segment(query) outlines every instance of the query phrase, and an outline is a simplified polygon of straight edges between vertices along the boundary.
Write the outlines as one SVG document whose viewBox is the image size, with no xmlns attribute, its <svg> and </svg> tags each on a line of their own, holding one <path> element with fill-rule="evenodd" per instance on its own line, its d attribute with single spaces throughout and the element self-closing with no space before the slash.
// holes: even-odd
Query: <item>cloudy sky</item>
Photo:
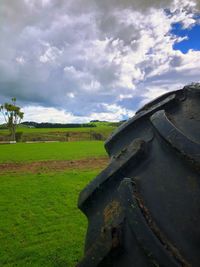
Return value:
<svg viewBox="0 0 200 267">
<path fill-rule="evenodd" d="M 114 121 L 125 119 L 132 116 L 137 109 L 150 100 L 170 90 L 179 89 L 186 84 L 200 81 L 200 7 L 199 0 L 92 0 L 1 0 L 0 5 L 0 103 L 7 101 L 12 97 L 16 97 L 19 105 L 23 107 L 25 114 L 24 120 L 58 122 L 86 122 L 94 119 Z M 0 122 L 4 121 L 0 115 Z"/>
</svg>

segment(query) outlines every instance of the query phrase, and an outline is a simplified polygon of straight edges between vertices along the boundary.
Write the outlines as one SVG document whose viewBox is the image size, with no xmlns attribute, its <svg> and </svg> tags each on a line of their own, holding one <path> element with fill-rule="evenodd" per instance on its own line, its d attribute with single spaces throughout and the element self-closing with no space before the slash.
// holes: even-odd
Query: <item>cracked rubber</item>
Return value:
<svg viewBox="0 0 200 267">
<path fill-rule="evenodd" d="M 82 267 L 135 267 L 160 266 L 167 267 L 182 266 L 187 267 L 191 266 L 198 267 L 200 262 L 200 135 L 200 84 L 191 84 L 180 90 L 167 93 L 151 102 L 138 111 L 135 116 L 120 126 L 108 139 L 104 145 L 110 158 L 110 164 L 80 193 L 78 206 L 88 218 L 88 227 L 86 236 L 84 257 L 77 266 Z"/>
</svg>

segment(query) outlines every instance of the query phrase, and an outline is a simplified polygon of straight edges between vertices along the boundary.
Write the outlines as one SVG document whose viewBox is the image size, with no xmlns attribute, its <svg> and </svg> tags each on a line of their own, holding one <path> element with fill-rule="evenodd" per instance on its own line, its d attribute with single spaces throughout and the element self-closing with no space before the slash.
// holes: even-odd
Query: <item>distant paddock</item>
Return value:
<svg viewBox="0 0 200 267">
<path fill-rule="evenodd" d="M 111 133 L 115 130 L 115 127 L 111 126 L 100 126 L 102 127 L 86 128 L 77 128 L 73 129 L 69 128 L 63 129 L 65 128 L 59 129 L 46 129 L 40 128 L 42 129 L 18 129 L 17 133 L 16 134 L 16 142 L 21 142 L 56 142 L 84 141 L 97 140 L 102 141 L 106 140 Z M 0 129 L 0 144 L 5 144 L 5 143 L 9 144 L 11 138 L 9 134 L 9 131 L 4 129 Z"/>
</svg>

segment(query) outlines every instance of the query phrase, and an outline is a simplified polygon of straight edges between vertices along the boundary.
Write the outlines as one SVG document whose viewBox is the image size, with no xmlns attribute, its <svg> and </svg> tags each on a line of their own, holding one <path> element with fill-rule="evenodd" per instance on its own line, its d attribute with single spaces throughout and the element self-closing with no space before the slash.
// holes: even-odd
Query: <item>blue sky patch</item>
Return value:
<svg viewBox="0 0 200 267">
<path fill-rule="evenodd" d="M 189 29 L 183 29 L 181 23 L 174 23 L 172 27 L 171 33 L 177 36 L 183 37 L 187 35 L 188 39 L 178 43 L 174 44 L 173 49 L 176 50 L 180 50 L 183 54 L 187 53 L 189 49 L 198 50 L 200 50 L 200 25 L 198 24 L 197 24 L 193 27 Z"/>
</svg>

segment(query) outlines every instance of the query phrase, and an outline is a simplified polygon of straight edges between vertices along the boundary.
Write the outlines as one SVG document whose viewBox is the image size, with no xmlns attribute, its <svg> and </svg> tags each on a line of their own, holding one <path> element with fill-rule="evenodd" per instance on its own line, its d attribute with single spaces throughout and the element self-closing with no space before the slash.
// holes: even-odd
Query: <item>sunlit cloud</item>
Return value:
<svg viewBox="0 0 200 267">
<path fill-rule="evenodd" d="M 191 47 L 185 54 L 182 50 L 174 49 L 174 45 L 188 39 L 188 36 L 179 36 L 172 32 L 173 25 L 179 23 L 183 29 L 193 30 L 194 26 L 199 24 L 198 14 L 199 10 L 199 1 L 177 0 L 152 0 L 146 1 L 140 0 L 118 0 L 103 1 L 79 0 L 75 1 L 67 0 L 45 0 L 41 1 L 31 0 L 2 0 L 0 6 L 0 103 L 7 101 L 13 96 L 17 98 L 17 102 L 24 108 L 26 120 L 61 122 L 84 122 L 94 119 L 114 121 L 125 119 L 133 115 L 135 111 L 148 101 L 167 91 L 178 89 L 187 83 L 199 81 L 200 73 L 199 52 Z"/>
</svg>

